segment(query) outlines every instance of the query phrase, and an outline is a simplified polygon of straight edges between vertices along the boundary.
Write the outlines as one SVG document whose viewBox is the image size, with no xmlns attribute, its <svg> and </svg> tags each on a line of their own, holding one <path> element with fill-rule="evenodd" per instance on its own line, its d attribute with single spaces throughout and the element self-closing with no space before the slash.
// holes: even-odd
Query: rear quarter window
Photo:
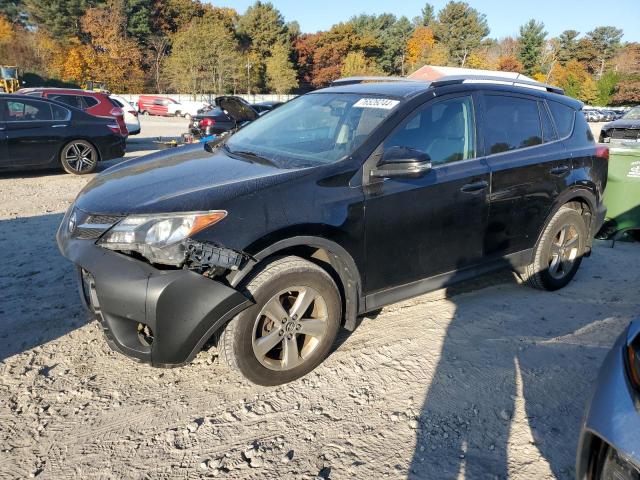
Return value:
<svg viewBox="0 0 640 480">
<path fill-rule="evenodd" d="M 89 96 L 83 96 L 83 99 L 86 106 L 85 108 L 91 108 L 97 105 L 98 105 L 99 101 L 93 97 Z"/>
<path fill-rule="evenodd" d="M 488 154 L 493 154 L 535 146 L 542 143 L 542 129 L 537 101 L 532 99 L 502 95 L 485 95 L 484 133 L 485 147 Z"/>
<path fill-rule="evenodd" d="M 568 137 L 573 131 L 576 110 L 570 107 L 554 101 L 547 101 L 548 105 L 554 120 L 558 134 L 562 138 Z"/>
</svg>

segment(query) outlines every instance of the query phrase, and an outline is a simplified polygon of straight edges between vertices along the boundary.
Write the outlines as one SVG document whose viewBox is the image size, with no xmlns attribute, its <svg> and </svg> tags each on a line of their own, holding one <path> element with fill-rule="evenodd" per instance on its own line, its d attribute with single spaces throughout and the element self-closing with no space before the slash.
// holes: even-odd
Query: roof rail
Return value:
<svg viewBox="0 0 640 480">
<path fill-rule="evenodd" d="M 503 77 L 479 75 L 458 75 L 454 76 L 445 76 L 431 82 L 431 86 L 442 86 L 450 84 L 467 83 L 480 83 L 502 85 L 508 85 L 539 90 L 564 95 L 564 91 L 562 88 L 542 83 L 529 80 L 515 78 L 513 79 Z"/>
<path fill-rule="evenodd" d="M 357 84 L 363 83 L 386 82 L 419 82 L 419 81 L 406 78 L 407 77 L 366 76 L 356 76 L 352 77 L 341 78 L 331 82 L 331 86 L 337 86 Z"/>
</svg>

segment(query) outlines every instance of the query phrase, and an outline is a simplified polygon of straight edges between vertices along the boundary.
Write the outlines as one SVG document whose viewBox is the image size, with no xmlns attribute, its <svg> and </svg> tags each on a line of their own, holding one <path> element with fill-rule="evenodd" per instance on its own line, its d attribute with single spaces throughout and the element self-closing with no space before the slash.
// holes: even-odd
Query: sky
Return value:
<svg viewBox="0 0 640 480">
<path fill-rule="evenodd" d="M 490 36 L 494 38 L 517 36 L 519 26 L 532 18 L 543 22 L 550 36 L 558 36 L 563 30 L 572 29 L 585 33 L 600 25 L 612 25 L 624 30 L 623 41 L 640 41 L 640 0 L 526 0 L 467 0 L 470 5 L 486 15 L 491 32 Z M 334 24 L 361 13 L 376 14 L 389 12 L 399 16 L 404 15 L 411 19 L 419 14 L 426 1 L 420 0 L 398 0 L 391 2 L 387 0 L 271 0 L 275 7 L 279 9 L 287 21 L 297 20 L 304 33 L 328 29 Z M 207 0 L 213 5 L 235 8 L 240 14 L 256 0 Z M 430 2 L 438 12 L 448 0 L 434 0 Z"/>
</svg>

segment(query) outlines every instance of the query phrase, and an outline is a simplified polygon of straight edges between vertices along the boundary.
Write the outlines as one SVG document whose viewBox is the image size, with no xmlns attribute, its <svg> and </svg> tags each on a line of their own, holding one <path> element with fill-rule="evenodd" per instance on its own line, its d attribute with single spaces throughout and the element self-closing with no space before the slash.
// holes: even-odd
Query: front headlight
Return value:
<svg viewBox="0 0 640 480">
<path fill-rule="evenodd" d="M 626 346 L 627 366 L 630 380 L 632 385 L 640 392 L 640 334 L 635 339 Z"/>
<path fill-rule="evenodd" d="M 227 216 L 227 211 L 217 210 L 216 211 L 142 215 L 130 215 L 119 222 L 101 237 L 98 244 L 102 247 L 114 250 L 128 252 L 137 252 L 153 263 L 179 266 L 184 262 L 185 254 L 185 249 L 182 241 L 199 231 L 220 221 Z"/>
</svg>

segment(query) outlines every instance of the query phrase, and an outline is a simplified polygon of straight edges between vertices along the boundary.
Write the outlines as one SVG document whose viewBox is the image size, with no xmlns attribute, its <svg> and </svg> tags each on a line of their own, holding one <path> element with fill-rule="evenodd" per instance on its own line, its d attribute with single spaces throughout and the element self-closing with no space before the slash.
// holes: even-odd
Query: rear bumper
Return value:
<svg viewBox="0 0 640 480">
<path fill-rule="evenodd" d="M 624 357 L 624 349 L 627 331 L 625 330 L 607 356 L 601 368 L 594 393 L 587 407 L 581 431 L 578 448 L 576 464 L 576 480 L 586 480 L 590 478 L 590 469 L 599 451 L 598 446 L 603 442 L 612 447 L 626 460 L 636 467 L 640 472 L 640 413 L 637 396 L 632 390 L 627 377 L 626 367 Z"/>
<path fill-rule="evenodd" d="M 239 292 L 228 286 L 188 270 L 159 270 L 147 263 L 97 246 L 93 240 L 72 239 L 67 230 L 67 214 L 57 233 L 58 246 L 63 255 L 79 267 L 79 278 L 81 299 L 101 324 L 108 342 L 113 349 L 134 359 L 160 367 L 178 366 L 191 361 L 209 338 L 237 314 L 253 303 Z M 153 338 L 151 343 L 139 335 L 139 325 L 150 327 Z"/>
<path fill-rule="evenodd" d="M 104 161 L 122 157 L 125 155 L 126 149 L 126 137 L 118 135 L 104 142 L 99 148 L 100 150 L 100 159 Z"/>
</svg>

